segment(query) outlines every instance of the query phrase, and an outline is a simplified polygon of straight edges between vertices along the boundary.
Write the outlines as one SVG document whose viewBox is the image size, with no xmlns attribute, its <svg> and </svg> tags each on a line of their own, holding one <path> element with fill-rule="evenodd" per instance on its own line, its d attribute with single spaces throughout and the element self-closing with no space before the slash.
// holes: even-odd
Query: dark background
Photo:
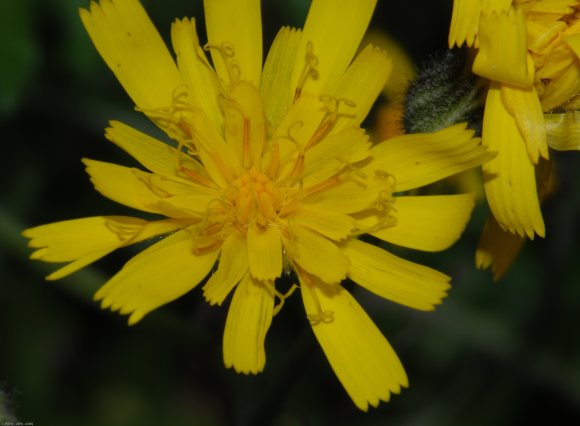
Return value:
<svg viewBox="0 0 580 426">
<path fill-rule="evenodd" d="M 403 255 L 453 275 L 454 286 L 444 303 L 433 313 L 414 312 L 357 289 L 353 292 L 396 349 L 407 370 L 412 386 L 366 415 L 355 408 L 331 370 L 308 325 L 298 296 L 291 298 L 274 321 L 266 343 L 268 361 L 264 372 L 256 377 L 238 375 L 222 366 L 221 344 L 226 308 L 210 308 L 203 300 L 199 289 L 150 315 L 135 327 L 127 327 L 125 318 L 101 309 L 90 297 L 137 249 L 127 248 L 66 279 L 51 283 L 43 281 L 51 266 L 29 260 L 24 239 L 18 234 L 26 227 L 65 219 L 104 214 L 131 214 L 94 191 L 79 160 L 84 157 L 127 164 L 127 157 L 104 139 L 102 132 L 111 118 L 147 129 L 153 128 L 133 109 L 130 101 L 94 49 L 78 18 L 78 7 L 88 7 L 88 0 L 1 0 L 0 5 L 0 259 L 0 421 L 16 420 L 41 425 L 117 426 L 266 424 L 285 425 L 514 425 L 546 420 L 553 424 L 580 424 L 580 246 L 578 242 L 580 207 L 580 154 L 556 155 L 560 186 L 544 207 L 548 238 L 526 245 L 516 263 L 500 282 L 494 283 L 489 272 L 476 271 L 473 262 L 475 246 L 487 212 L 485 205 L 477 208 L 462 241 L 446 252 L 426 255 L 409 251 Z M 396 37 L 417 64 L 445 46 L 451 11 L 451 1 L 418 0 L 411 2 L 380 0 L 372 25 Z M 262 4 L 266 47 L 280 25 L 302 26 L 308 5 L 308 0 L 270 0 Z M 203 16 L 200 0 L 145 0 L 144 5 L 166 40 L 174 17 Z"/>
</svg>

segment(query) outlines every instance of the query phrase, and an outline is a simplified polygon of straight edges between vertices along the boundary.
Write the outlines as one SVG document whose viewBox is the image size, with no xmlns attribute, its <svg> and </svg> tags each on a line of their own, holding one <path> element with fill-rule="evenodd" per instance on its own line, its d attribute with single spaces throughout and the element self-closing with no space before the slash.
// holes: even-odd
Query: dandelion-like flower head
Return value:
<svg viewBox="0 0 580 426">
<path fill-rule="evenodd" d="M 444 250 L 460 236 L 473 206 L 473 195 L 411 196 L 404 192 L 478 165 L 491 157 L 463 123 L 434 133 L 402 136 L 373 145 L 360 126 L 387 79 L 392 65 L 385 53 L 369 45 L 352 59 L 373 12 L 375 1 L 339 2 L 319 0 L 312 3 L 304 30 L 281 28 L 263 64 L 259 0 L 209 0 L 204 3 L 209 43 L 200 46 L 193 19 L 176 20 L 172 27 L 173 58 L 137 0 L 102 0 L 80 14 L 95 46 L 140 110 L 171 138 L 170 145 L 119 122 L 112 122 L 105 136 L 136 159 L 148 171 L 92 160 L 84 160 L 95 188 L 110 199 L 139 210 L 159 215 L 161 219 L 149 221 L 128 216 L 103 216 L 58 222 L 25 230 L 35 251 L 31 257 L 50 262 L 69 262 L 47 278 L 62 278 L 120 247 L 166 235 L 133 258 L 95 294 L 104 307 L 129 315 L 130 324 L 203 283 L 203 295 L 211 305 L 221 305 L 233 292 L 224 332 L 224 363 L 242 373 L 259 373 L 265 366 L 264 340 L 272 319 L 289 295 L 299 287 L 307 318 L 334 371 L 357 406 L 364 410 L 407 385 L 407 377 L 393 349 L 341 282 L 350 279 L 378 295 L 416 309 L 431 310 L 447 294 L 449 276 L 400 258 L 358 238 L 365 235 L 396 244 L 428 251 Z M 282 277 L 297 281 L 285 287 Z"/>
</svg>

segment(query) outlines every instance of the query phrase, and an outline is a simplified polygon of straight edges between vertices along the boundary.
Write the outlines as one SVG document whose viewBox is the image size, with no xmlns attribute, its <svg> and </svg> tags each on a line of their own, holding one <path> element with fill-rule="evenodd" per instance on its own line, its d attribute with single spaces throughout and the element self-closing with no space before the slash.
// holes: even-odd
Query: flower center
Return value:
<svg viewBox="0 0 580 426">
<path fill-rule="evenodd" d="M 254 221 L 261 227 L 278 220 L 278 213 L 282 208 L 284 201 L 280 188 L 269 178 L 254 167 L 234 180 L 226 195 L 227 204 L 231 206 L 235 222 L 239 226 L 247 228 L 249 223 Z"/>
</svg>

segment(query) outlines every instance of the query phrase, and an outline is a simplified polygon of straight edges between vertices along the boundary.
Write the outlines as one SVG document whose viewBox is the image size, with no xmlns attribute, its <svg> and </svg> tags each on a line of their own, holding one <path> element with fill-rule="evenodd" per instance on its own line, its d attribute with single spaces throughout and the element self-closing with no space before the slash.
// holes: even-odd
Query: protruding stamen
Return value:
<svg viewBox="0 0 580 426">
<path fill-rule="evenodd" d="M 270 161 L 269 165 L 267 169 L 267 174 L 272 180 L 277 176 L 280 164 L 280 149 L 279 145 L 278 140 L 275 139 L 271 141 L 270 148 Z"/>
<path fill-rule="evenodd" d="M 206 225 L 202 224 L 190 230 L 192 242 L 192 253 L 196 255 L 202 255 L 216 250 L 223 244 L 223 239 L 220 232 L 223 227 L 223 223 L 214 223 Z"/>
<path fill-rule="evenodd" d="M 105 226 L 112 232 L 116 234 L 120 241 L 126 242 L 134 238 L 137 234 L 142 229 L 142 225 L 140 226 L 133 224 L 124 224 L 121 222 L 105 219 Z"/>
<path fill-rule="evenodd" d="M 160 179 L 159 175 L 148 175 L 141 172 L 137 170 L 133 170 L 133 173 L 137 179 L 147 186 L 151 192 L 161 198 L 168 198 L 174 195 L 158 187 L 153 181 L 153 179 Z"/>
<path fill-rule="evenodd" d="M 228 98 L 223 101 L 223 108 L 231 113 L 238 113 L 242 118 L 243 123 L 242 136 L 242 166 L 247 169 L 251 166 L 250 161 L 250 136 L 251 138 L 250 129 L 250 119 L 245 112 L 241 105 L 237 102 L 230 98 Z"/>
<path fill-rule="evenodd" d="M 182 166 L 180 166 L 178 170 L 178 172 L 183 174 L 185 175 L 194 181 L 204 186 L 211 188 L 217 188 L 217 187 L 213 181 L 207 178 L 192 170 Z"/>
<path fill-rule="evenodd" d="M 304 150 L 300 150 L 302 151 L 299 151 L 298 156 L 289 177 L 293 180 L 298 179 L 301 175 L 304 169 L 305 154 Z"/>
<path fill-rule="evenodd" d="M 334 311 L 325 311 L 323 310 L 317 294 L 314 288 L 315 284 L 309 274 L 296 264 L 295 269 L 299 274 L 301 279 L 306 286 L 310 293 L 314 302 L 317 313 L 315 314 L 308 314 L 307 318 L 312 326 L 322 323 L 332 323 L 334 320 Z"/>
<path fill-rule="evenodd" d="M 296 101 L 300 96 L 302 92 L 304 85 L 308 78 L 312 78 L 314 80 L 318 80 L 319 74 L 317 69 L 319 62 L 318 57 L 314 53 L 313 44 L 309 41 L 306 45 L 305 64 L 300 76 L 298 80 L 297 86 L 295 90 L 294 101 Z"/>
<path fill-rule="evenodd" d="M 218 45 L 207 44 L 202 48 L 206 51 L 215 50 L 219 53 L 222 60 L 227 70 L 230 81 L 235 82 L 239 81 L 241 76 L 241 67 L 239 63 L 235 58 L 235 49 L 233 44 L 229 42 L 225 41 Z"/>
<path fill-rule="evenodd" d="M 339 98 L 329 95 L 323 95 L 318 98 L 325 105 L 321 108 L 326 112 L 320 124 L 303 149 L 308 150 L 323 140 L 335 126 L 339 118 L 354 118 L 355 114 L 350 114 L 339 112 L 340 106 L 342 104 L 352 108 L 356 107 L 356 105 L 353 101 L 343 98 Z"/>
<path fill-rule="evenodd" d="M 330 178 L 323 181 L 304 190 L 304 196 L 307 197 L 317 193 L 323 191 L 327 190 L 339 184 L 343 181 L 341 174 L 339 173 Z"/>
<path fill-rule="evenodd" d="M 309 321 L 312 326 L 322 323 L 326 323 L 326 324 L 334 322 L 334 312 L 332 311 L 321 311 L 320 313 L 307 315 L 307 318 Z"/>
<path fill-rule="evenodd" d="M 298 285 L 294 284 L 292 284 L 291 288 L 285 293 L 281 293 L 275 289 L 275 288 L 274 284 L 271 284 L 271 288 L 275 296 L 278 300 L 278 304 L 274 307 L 273 316 L 277 315 L 279 313 L 283 306 L 286 299 L 290 297 L 298 287 Z"/>
</svg>

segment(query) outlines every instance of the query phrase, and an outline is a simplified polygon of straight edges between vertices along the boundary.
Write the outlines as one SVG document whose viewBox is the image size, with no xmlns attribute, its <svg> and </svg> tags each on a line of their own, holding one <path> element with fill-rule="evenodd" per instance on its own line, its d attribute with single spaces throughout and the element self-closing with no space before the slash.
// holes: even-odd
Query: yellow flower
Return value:
<svg viewBox="0 0 580 426">
<path fill-rule="evenodd" d="M 501 228 L 522 237 L 545 236 L 545 230 L 536 187 L 535 167 L 540 158 L 549 159 L 548 146 L 560 150 L 579 149 L 580 145 L 574 128 L 569 125 L 571 112 L 543 116 L 555 109 L 575 109 L 580 88 L 580 18 L 580 1 L 573 0 L 455 0 L 449 38 L 449 46 L 466 44 L 477 49 L 473 65 L 474 73 L 491 80 L 486 102 L 482 133 L 483 144 L 498 154 L 496 158 L 483 165 L 486 195 L 491 211 Z"/>
<path fill-rule="evenodd" d="M 225 365 L 243 373 L 259 373 L 265 366 L 264 340 L 273 317 L 296 286 L 283 291 L 284 271 L 295 271 L 309 322 L 334 371 L 356 405 L 364 411 L 407 386 L 407 377 L 393 349 L 364 311 L 340 283 L 348 278 L 382 297 L 416 309 L 430 310 L 443 299 L 449 286 L 449 277 L 432 269 L 404 260 L 357 238 L 365 233 L 388 242 L 427 251 L 444 250 L 460 236 L 473 207 L 471 194 L 420 197 L 397 194 L 478 165 L 490 156 L 463 123 L 434 133 L 397 137 L 372 146 L 359 126 L 386 82 L 391 66 L 386 54 L 370 45 L 352 60 L 374 9 L 376 0 L 347 1 L 321 0 L 313 1 L 303 30 L 281 28 L 262 66 L 260 0 L 206 0 L 205 9 L 208 45 L 200 47 L 193 18 L 174 21 L 171 32 L 175 61 L 137 0 L 102 0 L 80 14 L 94 45 L 137 106 L 175 142 L 170 146 L 119 122 L 112 122 L 105 136 L 136 159 L 148 171 L 92 160 L 83 160 L 95 188 L 106 197 L 130 207 L 163 217 L 152 221 L 122 216 L 103 216 L 64 221 L 28 229 L 24 233 L 36 250 L 31 257 L 48 262 L 70 262 L 46 278 L 58 279 L 80 269 L 116 249 L 162 235 L 167 235 L 130 260 L 95 296 L 104 307 L 130 315 L 128 324 L 135 324 L 149 312 L 177 298 L 204 282 L 203 293 L 208 303 L 220 305 L 233 292 L 224 334 L 223 353 Z M 203 52 L 210 51 L 213 68 Z"/>
</svg>

